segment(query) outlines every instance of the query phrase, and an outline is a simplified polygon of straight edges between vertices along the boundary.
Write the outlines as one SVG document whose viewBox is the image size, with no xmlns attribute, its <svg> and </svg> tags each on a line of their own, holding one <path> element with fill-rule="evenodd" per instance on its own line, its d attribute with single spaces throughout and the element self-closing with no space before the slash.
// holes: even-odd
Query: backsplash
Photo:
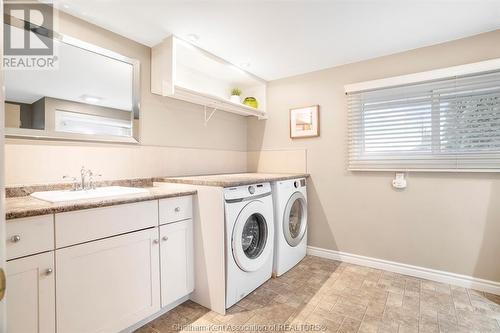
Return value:
<svg viewBox="0 0 500 333">
<path fill-rule="evenodd" d="M 149 146 L 137 146 L 94 144 L 85 144 L 50 142 L 32 142 L 28 143 L 9 140 L 5 146 L 6 186 L 29 184 L 62 183 L 64 175 L 73 176 L 78 176 L 80 168 L 84 166 L 102 175 L 101 180 L 146 178 L 165 176 L 176 176 L 200 174 L 227 173 L 247 172 L 247 153 L 243 151 Z"/>
</svg>

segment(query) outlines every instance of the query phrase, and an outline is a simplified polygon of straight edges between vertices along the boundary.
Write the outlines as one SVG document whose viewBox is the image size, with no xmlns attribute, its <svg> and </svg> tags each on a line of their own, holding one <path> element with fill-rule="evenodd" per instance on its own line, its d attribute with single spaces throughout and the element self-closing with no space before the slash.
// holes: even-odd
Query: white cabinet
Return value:
<svg viewBox="0 0 500 333">
<path fill-rule="evenodd" d="M 171 36 L 152 48 L 151 79 L 151 89 L 152 93 L 175 98 L 225 111 L 247 116 L 266 117 L 266 82 L 220 58 L 182 40 L 174 36 Z M 242 92 L 242 99 L 246 97 L 254 97 L 258 103 L 258 109 L 243 104 L 230 101 L 231 88 L 239 88 Z"/>
<path fill-rule="evenodd" d="M 181 221 L 160 226 L 160 237 L 161 295 L 161 303 L 163 307 L 187 295 L 193 291 L 194 287 L 193 239 L 193 222 L 191 218 L 187 220 Z"/>
<path fill-rule="evenodd" d="M 54 274 L 54 252 L 48 252 L 19 259 L 8 261 L 6 265 L 7 285 L 6 295 L 7 303 L 7 332 L 12 333 L 51 333 L 55 332 L 55 297 Z"/>
<path fill-rule="evenodd" d="M 57 328 L 57 333 L 104 332 L 117 332 L 128 327 L 160 310 L 159 261 L 158 227 L 56 250 Z"/>
<path fill-rule="evenodd" d="M 192 196 L 180 197 L 149 201 L 14 220 L 7 223 L 7 258 L 19 258 L 7 261 L 7 317 L 9 333 L 104 333 L 120 332 L 160 311 L 162 307 L 169 305 L 192 292 L 194 287 L 193 260 L 193 245 Z"/>
</svg>

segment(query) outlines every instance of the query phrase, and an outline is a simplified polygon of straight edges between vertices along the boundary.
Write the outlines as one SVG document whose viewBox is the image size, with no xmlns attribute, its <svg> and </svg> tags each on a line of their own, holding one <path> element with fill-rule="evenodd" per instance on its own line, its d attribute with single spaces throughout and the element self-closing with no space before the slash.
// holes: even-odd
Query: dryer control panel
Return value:
<svg viewBox="0 0 500 333">
<path fill-rule="evenodd" d="M 283 189 L 290 190 L 290 191 L 296 189 L 305 188 L 306 186 L 306 179 L 304 178 L 300 178 L 298 179 L 286 180 L 277 182 L 275 185 L 276 186 L 283 190 Z"/>
<path fill-rule="evenodd" d="M 304 179 L 298 179 L 293 182 L 293 186 L 296 188 L 305 187 L 306 185 L 306 180 Z"/>
</svg>

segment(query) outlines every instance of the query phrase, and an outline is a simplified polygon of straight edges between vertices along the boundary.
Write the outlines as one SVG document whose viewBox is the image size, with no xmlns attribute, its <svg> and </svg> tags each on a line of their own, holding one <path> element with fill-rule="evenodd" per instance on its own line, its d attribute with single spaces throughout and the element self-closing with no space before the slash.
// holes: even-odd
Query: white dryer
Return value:
<svg viewBox="0 0 500 333">
<path fill-rule="evenodd" d="M 306 178 L 278 181 L 272 183 L 272 190 L 275 209 L 275 244 L 273 270 L 274 276 L 279 276 L 286 272 L 293 267 L 305 257 L 307 245 L 307 201 Z"/>
<path fill-rule="evenodd" d="M 225 207 L 226 235 L 226 308 L 230 307 L 268 280 L 272 275 L 274 240 L 273 205 L 271 187 L 269 183 L 262 183 L 253 185 L 228 188 L 224 190 Z"/>
</svg>

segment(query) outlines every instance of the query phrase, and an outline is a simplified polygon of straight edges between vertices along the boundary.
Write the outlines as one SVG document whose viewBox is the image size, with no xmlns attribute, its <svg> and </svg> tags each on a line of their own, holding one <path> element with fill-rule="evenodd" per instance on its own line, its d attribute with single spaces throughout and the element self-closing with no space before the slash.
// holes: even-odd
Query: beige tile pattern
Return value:
<svg viewBox="0 0 500 333">
<path fill-rule="evenodd" d="M 367 333 L 406 332 L 430 333 L 435 332 L 500 332 L 500 296 L 375 269 L 315 257 L 307 256 L 300 264 L 279 278 L 270 280 L 238 303 L 229 309 L 224 317 L 190 301 L 186 302 L 138 330 L 137 332 L 164 333 L 178 331 L 230 331 L 261 332 L 265 329 L 270 331 L 351 332 Z"/>
</svg>

